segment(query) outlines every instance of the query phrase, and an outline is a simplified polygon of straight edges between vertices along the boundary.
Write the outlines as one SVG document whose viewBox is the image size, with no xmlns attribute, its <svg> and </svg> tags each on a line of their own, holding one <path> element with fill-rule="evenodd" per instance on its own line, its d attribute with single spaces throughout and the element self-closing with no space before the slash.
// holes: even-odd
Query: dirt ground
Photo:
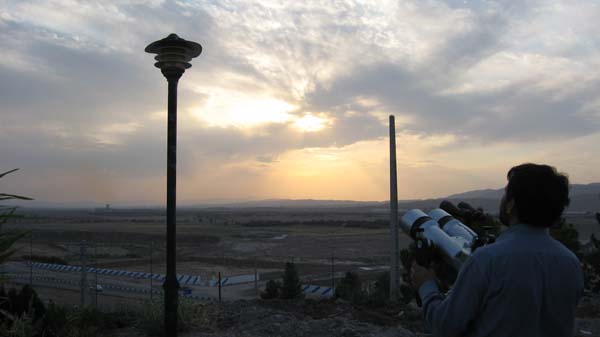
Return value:
<svg viewBox="0 0 600 337">
<path fill-rule="evenodd" d="M 253 273 L 255 269 L 262 275 L 277 274 L 287 261 L 294 261 L 299 268 L 301 275 L 311 278 L 331 273 L 332 256 L 335 271 L 340 272 L 365 267 L 388 265 L 391 245 L 388 224 L 388 214 L 379 209 L 352 208 L 312 209 L 280 208 L 242 209 L 194 209 L 178 211 L 177 238 L 177 270 L 179 274 L 197 275 L 210 279 L 220 272 L 225 276 Z M 10 227 L 31 230 L 33 234 L 31 240 L 23 239 L 17 245 L 19 250 L 14 259 L 23 259 L 30 255 L 59 258 L 67 263 L 76 265 L 80 264 L 80 245 L 82 240 L 86 240 L 87 260 L 90 265 L 109 268 L 160 273 L 165 272 L 165 228 L 163 211 L 151 209 L 105 211 L 101 210 L 23 210 L 24 218 L 10 224 Z M 580 239 L 585 240 L 593 233 L 600 238 L 600 227 L 591 215 L 576 215 L 566 220 L 575 224 L 580 233 Z M 400 248 L 410 244 L 410 238 L 400 233 Z"/>
<path fill-rule="evenodd" d="M 389 265 L 390 243 L 387 212 L 364 209 L 213 209 L 209 210 L 185 210 L 178 212 L 177 239 L 177 272 L 212 279 L 219 271 L 224 276 L 259 273 L 262 280 L 280 277 L 285 262 L 292 261 L 297 265 L 301 278 L 305 282 L 317 284 L 330 284 L 333 260 L 334 277 L 341 277 L 345 271 L 357 271 L 361 266 L 376 269 L 372 272 L 360 271 L 368 278 L 368 273 L 380 273 L 378 267 Z M 159 210 L 115 210 L 108 212 L 89 210 L 24 210 L 25 218 L 9 225 L 13 228 L 32 230 L 32 239 L 23 239 L 17 244 L 18 251 L 12 259 L 23 260 L 30 256 L 59 259 L 69 264 L 77 265 L 81 263 L 81 242 L 85 240 L 87 265 L 123 270 L 165 273 L 165 235 L 164 212 Z M 214 304 L 223 315 L 221 326 L 188 333 L 183 336 L 251 336 L 242 332 L 247 330 L 260 336 L 305 334 L 316 336 L 330 328 L 341 336 L 383 335 L 392 336 L 422 336 L 423 328 L 419 310 L 412 308 L 390 308 L 377 310 L 354 307 L 346 303 L 323 302 L 319 304 L 309 301 L 291 305 L 275 301 L 267 302 L 254 300 Z M 582 302 L 578 312 L 576 336 L 600 336 L 600 298 Z M 576 226 L 583 242 L 593 233 L 600 238 L 600 228 L 591 215 L 577 215 L 566 220 Z M 39 291 L 42 298 L 60 303 L 78 303 L 79 293 L 75 290 L 61 290 L 41 287 Z M 112 307 L 142 304 L 140 300 L 127 297 L 107 296 L 100 298 L 100 305 L 108 310 Z M 268 329 L 255 323 L 257 317 L 274 322 Z M 405 247 L 411 242 L 405 234 L 400 234 L 400 246 Z M 136 331 L 115 331 L 115 336 L 134 336 Z M 245 309 L 251 316 L 243 316 Z"/>
</svg>

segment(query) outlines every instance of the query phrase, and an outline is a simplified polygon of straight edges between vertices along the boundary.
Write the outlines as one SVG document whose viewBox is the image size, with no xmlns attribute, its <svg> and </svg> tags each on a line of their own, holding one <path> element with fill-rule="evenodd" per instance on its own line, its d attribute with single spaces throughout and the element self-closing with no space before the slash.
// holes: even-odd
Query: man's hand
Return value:
<svg viewBox="0 0 600 337">
<path fill-rule="evenodd" d="M 418 291 L 422 284 L 430 280 L 435 280 L 436 278 L 434 271 L 423 267 L 417 264 L 414 260 L 411 267 L 411 282 L 414 289 Z"/>
</svg>

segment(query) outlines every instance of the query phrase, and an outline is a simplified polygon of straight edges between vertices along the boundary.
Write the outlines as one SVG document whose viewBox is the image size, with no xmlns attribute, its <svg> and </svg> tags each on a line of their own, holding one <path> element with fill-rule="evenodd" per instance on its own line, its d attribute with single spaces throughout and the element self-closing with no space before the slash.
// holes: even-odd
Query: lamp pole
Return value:
<svg viewBox="0 0 600 337">
<path fill-rule="evenodd" d="M 390 283 L 390 300 L 395 301 L 397 300 L 399 284 L 398 280 L 399 272 L 399 260 L 398 223 L 398 208 L 397 185 L 396 149 L 395 128 L 395 117 L 392 115 L 389 116 L 389 140 L 390 162 L 390 225 L 392 241 L 391 250 Z"/>
<path fill-rule="evenodd" d="M 168 114 L 167 137 L 167 224 L 167 256 L 166 260 L 167 268 L 165 281 L 163 285 L 165 296 L 165 336 L 177 337 L 177 315 L 179 283 L 176 276 L 176 166 L 177 110 L 177 90 L 178 82 L 185 70 L 191 67 L 190 60 L 200 55 L 202 48 L 200 44 L 182 39 L 175 34 L 171 34 L 167 37 L 149 44 L 144 50 L 149 53 L 157 54 L 155 66 L 160 69 L 168 83 Z"/>
</svg>

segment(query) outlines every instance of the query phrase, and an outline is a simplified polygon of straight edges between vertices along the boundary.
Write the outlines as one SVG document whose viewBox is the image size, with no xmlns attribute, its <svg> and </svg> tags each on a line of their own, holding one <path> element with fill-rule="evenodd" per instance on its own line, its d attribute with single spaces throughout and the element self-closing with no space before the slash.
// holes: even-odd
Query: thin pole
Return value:
<svg viewBox="0 0 600 337">
<path fill-rule="evenodd" d="M 150 296 L 151 302 L 153 299 L 153 255 L 153 243 L 151 240 L 150 247 Z"/>
<path fill-rule="evenodd" d="M 80 304 L 81 308 L 84 308 L 86 304 L 86 289 L 87 285 L 86 262 L 86 244 L 85 240 L 82 240 L 80 246 L 80 250 L 81 272 L 81 285 Z"/>
<path fill-rule="evenodd" d="M 222 299 L 222 292 L 221 286 L 222 288 L 221 281 L 222 283 L 221 277 L 221 273 L 219 270 L 218 275 L 218 293 L 219 303 Z"/>
<path fill-rule="evenodd" d="M 30 236 L 30 256 L 29 260 L 30 270 L 30 278 L 29 282 L 30 286 L 33 286 L 33 266 L 32 249 L 32 245 L 33 231 L 31 231 Z"/>
<path fill-rule="evenodd" d="M 95 306 L 97 309 L 98 303 L 98 269 L 97 246 L 97 242 L 94 242 L 94 252 L 95 272 Z"/>
<path fill-rule="evenodd" d="M 177 89 L 178 81 L 183 72 L 168 72 L 162 71 L 168 82 L 168 119 L 167 142 L 167 231 L 167 273 L 165 281 L 163 285 L 165 293 L 165 319 L 166 335 L 170 337 L 177 337 L 177 323 L 178 291 L 180 287 L 176 275 L 176 165 L 177 143 Z"/>
<path fill-rule="evenodd" d="M 257 264 L 257 260 L 255 256 L 254 258 L 254 282 L 255 294 L 258 295 L 258 279 Z"/>
<path fill-rule="evenodd" d="M 255 266 L 254 273 L 254 286 L 256 295 L 258 295 L 258 274 L 257 269 Z"/>
<path fill-rule="evenodd" d="M 331 262 L 331 287 L 332 293 L 334 293 L 335 285 L 335 278 L 334 261 L 334 251 L 332 251 Z"/>
<path fill-rule="evenodd" d="M 398 228 L 398 208 L 397 185 L 396 151 L 395 132 L 395 123 L 394 116 L 390 114 L 389 119 L 390 169 L 390 223 L 392 247 L 391 255 L 390 278 L 390 300 L 396 300 L 397 296 L 399 268 L 398 259 L 399 255 Z"/>
</svg>

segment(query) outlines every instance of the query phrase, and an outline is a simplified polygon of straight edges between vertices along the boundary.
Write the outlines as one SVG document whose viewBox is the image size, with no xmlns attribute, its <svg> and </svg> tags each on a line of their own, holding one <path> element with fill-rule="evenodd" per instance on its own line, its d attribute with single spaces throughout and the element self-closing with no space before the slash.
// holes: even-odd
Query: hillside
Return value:
<svg viewBox="0 0 600 337">
<path fill-rule="evenodd" d="M 600 209 L 600 183 L 593 183 L 589 184 L 572 184 L 570 187 L 570 197 L 571 201 L 568 212 L 592 212 Z M 487 211 L 497 211 L 500 200 L 504 192 L 504 188 L 499 189 L 488 189 L 476 190 L 450 195 L 446 199 L 455 200 L 466 201 L 482 207 Z"/>
</svg>

